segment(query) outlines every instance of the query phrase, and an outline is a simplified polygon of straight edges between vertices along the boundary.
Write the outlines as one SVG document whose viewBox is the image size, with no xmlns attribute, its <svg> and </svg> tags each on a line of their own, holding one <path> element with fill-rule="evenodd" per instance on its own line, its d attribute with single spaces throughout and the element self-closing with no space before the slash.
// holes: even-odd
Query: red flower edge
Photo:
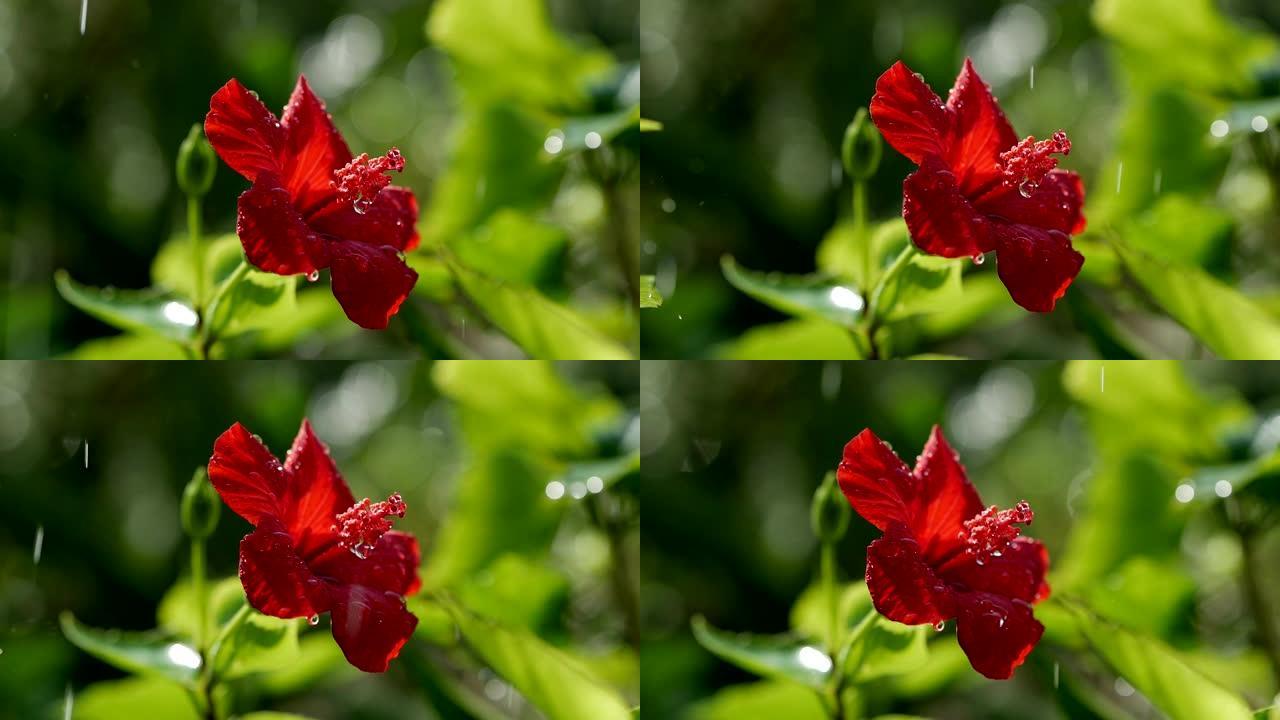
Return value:
<svg viewBox="0 0 1280 720">
<path fill-rule="evenodd" d="M 865 430 L 846 444 L 836 479 L 854 510 L 884 533 L 867 550 L 866 581 L 876 610 L 889 619 L 909 625 L 938 624 L 956 618 L 958 641 L 976 671 L 991 679 L 1008 679 L 1033 648 L 1045 630 L 1032 614 L 1032 605 L 1048 597 L 1050 591 L 1045 579 L 1049 554 L 1039 541 L 1020 536 L 1017 525 L 1030 523 L 1035 515 L 1024 501 L 1011 510 L 1000 511 L 994 506 L 984 508 L 961 463 L 936 425 L 913 470 L 870 430 Z"/>
<path fill-rule="evenodd" d="M 1016 303 L 1034 312 L 1050 312 L 1078 274 L 1085 260 L 1072 246 L 1070 236 L 1082 232 L 1086 224 L 1083 214 L 1084 187 L 1077 173 L 1057 169 L 1054 154 L 1069 154 L 1072 145 L 1062 130 L 1047 141 L 1036 142 L 1033 136 L 1019 141 L 1005 115 L 968 58 L 945 104 L 916 73 L 899 61 L 879 77 L 870 106 L 872 119 L 888 143 L 920 167 L 903 182 L 903 215 L 915 245 L 924 253 L 952 258 L 971 257 L 979 263 L 987 252 L 995 251 L 999 276 Z"/>
<path fill-rule="evenodd" d="M 237 231 L 249 262 L 261 270 L 280 275 L 302 274 L 314 278 L 320 269 L 330 268 L 333 293 L 351 321 L 367 329 L 384 329 L 416 283 L 417 276 L 400 255 L 418 246 L 416 223 L 420 211 L 412 191 L 391 185 L 387 172 L 403 170 L 405 160 L 395 147 L 384 156 L 370 160 L 365 153 L 354 159 L 347 144 L 305 78 L 301 75 L 280 119 L 234 77 L 213 95 L 205 122 L 205 134 L 222 160 L 253 184 L 239 197 Z"/>
<path fill-rule="evenodd" d="M 239 576 L 250 604 L 261 613 L 282 618 L 312 617 L 331 612 L 333 637 L 352 666 L 367 672 L 385 672 L 419 622 L 405 607 L 404 597 L 419 590 L 420 547 L 412 535 L 391 530 L 387 515 L 403 516 L 406 507 L 398 494 L 384 503 L 356 502 L 322 442 L 316 437 L 309 422 L 304 420 L 283 464 L 239 422 L 218 437 L 208 467 L 209 479 L 226 504 L 256 528 L 240 544 Z"/>
</svg>

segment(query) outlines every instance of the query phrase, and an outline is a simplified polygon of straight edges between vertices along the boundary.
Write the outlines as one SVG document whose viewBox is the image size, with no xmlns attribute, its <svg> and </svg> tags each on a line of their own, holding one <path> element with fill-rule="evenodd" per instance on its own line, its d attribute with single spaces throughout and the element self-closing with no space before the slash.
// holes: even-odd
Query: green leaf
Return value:
<svg viewBox="0 0 1280 720">
<path fill-rule="evenodd" d="M 926 626 L 908 626 L 888 620 L 875 611 L 865 581 L 839 585 L 837 618 L 842 639 L 856 634 L 856 639 L 848 649 L 848 657 L 841 662 L 850 674 L 850 680 L 859 683 L 883 677 L 911 672 L 925 665 L 929 658 L 927 642 L 931 629 Z M 825 592 L 819 583 L 803 592 L 791 611 L 791 623 L 796 632 L 815 642 L 826 635 L 828 619 Z"/>
<path fill-rule="evenodd" d="M 641 132 L 660 132 L 663 128 L 663 123 L 655 120 L 645 118 L 641 118 L 639 127 L 640 127 Z"/>
<path fill-rule="evenodd" d="M 446 262 L 437 257 L 421 253 L 408 253 L 405 258 L 407 263 L 419 276 L 412 292 L 434 302 L 444 304 L 452 301 L 457 293 L 453 281 L 453 274 Z"/>
<path fill-rule="evenodd" d="M 459 259 L 470 268 L 496 281 L 547 289 L 560 285 L 566 262 L 568 238 L 564 230 L 556 226 L 540 222 L 520 211 L 505 209 L 497 212 L 482 226 L 473 232 L 461 237 L 453 243 L 453 248 Z"/>
<path fill-rule="evenodd" d="M 568 598 L 569 583 L 562 574 L 542 563 L 532 561 L 517 555 L 509 554 L 500 557 L 485 568 L 469 575 L 456 589 L 456 597 L 468 609 L 509 627 L 526 628 L 536 633 L 552 629 L 558 622 Z"/>
<path fill-rule="evenodd" d="M 233 679 L 257 672 L 268 671 L 288 666 L 299 659 L 298 632 L 302 618 L 284 619 L 264 615 L 255 611 L 249 614 L 223 641 L 218 653 L 215 666 L 222 677 Z"/>
<path fill-rule="evenodd" d="M 189 238 L 183 234 L 173 237 L 161 247 L 153 261 L 151 271 L 153 285 L 170 291 L 188 300 L 194 299 L 195 291 L 194 266 Z M 228 234 L 216 237 L 205 237 L 202 242 L 206 300 L 211 296 L 215 287 L 231 274 L 243 254 L 242 245 L 237 235 Z"/>
<path fill-rule="evenodd" d="M 1091 608 L 1106 618 L 1130 629 L 1158 636 L 1169 636 L 1188 619 L 1193 609 L 1196 584 L 1176 560 L 1158 561 L 1148 557 L 1138 556 L 1126 560 L 1109 575 L 1105 582 L 1088 587 L 1085 594 Z"/>
<path fill-rule="evenodd" d="M 457 278 L 468 296 L 490 321 L 533 358 L 556 360 L 632 360 L 632 354 L 612 339 L 601 334 L 576 310 L 552 301 L 533 288 L 498 281 L 464 268 L 457 268 Z"/>
<path fill-rule="evenodd" d="M 1222 497 L 1219 493 L 1219 483 L 1226 483 L 1232 494 L 1246 490 L 1257 481 L 1265 479 L 1273 484 L 1280 476 L 1280 448 L 1270 453 L 1245 462 L 1203 466 L 1193 472 L 1186 481 L 1195 489 L 1194 500 L 1201 502 L 1218 502 Z"/>
<path fill-rule="evenodd" d="M 732 634 L 713 628 L 700 616 L 694 618 L 691 623 L 694 636 L 702 646 L 722 659 L 748 671 L 769 679 L 788 680 L 815 689 L 824 689 L 832 674 L 833 660 L 819 648 L 797 637 L 782 635 L 767 636 L 748 634 Z"/>
<path fill-rule="evenodd" d="M 817 693 L 789 682 L 767 681 L 741 685 L 736 685 L 719 691 L 712 697 L 693 706 L 687 716 L 688 720 L 776 720 L 783 718 L 790 720 L 827 720 L 828 715 Z"/>
<path fill-rule="evenodd" d="M 655 309 L 661 307 L 664 299 L 660 292 L 656 289 L 656 280 L 654 275 L 642 275 L 640 278 L 640 309 Z"/>
<path fill-rule="evenodd" d="M 175 641 L 157 633 L 129 633 L 116 630 L 99 630 L 86 627 L 78 623 L 70 612 L 63 612 L 60 616 L 62 631 L 69 641 L 84 651 L 121 670 L 160 677 L 190 686 L 194 681 L 201 663 L 199 654 L 189 646 Z"/>
<path fill-rule="evenodd" d="M 259 711 L 237 716 L 238 720 L 311 720 L 308 717 L 291 713 L 285 713 L 269 711 Z"/>
<path fill-rule="evenodd" d="M 430 40 L 445 51 L 458 66 L 460 83 L 465 91 L 491 98 L 511 99 L 547 108 L 582 106 L 586 101 L 589 81 L 606 73 L 614 63 L 605 51 L 583 49 L 561 37 L 552 25 L 543 0 L 442 0 L 436 4 L 426 26 Z"/>
<path fill-rule="evenodd" d="M 1247 720 L 1253 716 L 1245 701 L 1186 664 L 1178 652 L 1156 639 L 1138 634 L 1106 621 L 1079 607 L 1072 607 L 1080 630 L 1091 646 L 1108 665 L 1134 687 L 1150 702 L 1173 720 L 1200 720 L 1210 717 L 1223 720 Z"/>
<path fill-rule="evenodd" d="M 1118 243 L 1117 250 L 1130 273 L 1161 308 L 1219 356 L 1226 359 L 1266 359 L 1280 357 L 1280 323 L 1243 294 L 1194 267 L 1172 265 Z"/>
<path fill-rule="evenodd" d="M 1206 92 L 1224 94 L 1247 94 L 1255 90 L 1254 68 L 1260 62 L 1276 51 L 1275 39 L 1262 33 L 1242 30 L 1231 23 L 1218 11 L 1213 0 L 1095 0 L 1092 17 L 1100 32 L 1123 49 L 1129 58 L 1126 64 L 1169 85 L 1189 87 Z"/>
<path fill-rule="evenodd" d="M 631 712 L 619 694 L 596 679 L 587 667 L 558 649 L 549 645 L 528 631 L 507 628 L 493 623 L 459 607 L 451 606 L 451 610 L 460 632 L 470 647 L 498 674 L 517 689 L 550 720 L 630 720 Z"/>
<path fill-rule="evenodd" d="M 848 219 L 840 221 L 828 232 L 818 247 L 817 256 L 818 268 L 823 272 L 842 278 L 848 278 L 856 288 L 873 288 L 881 274 L 909 241 L 909 234 L 905 223 L 900 216 L 867 228 L 868 240 L 860 238 L 854 223 Z"/>
<path fill-rule="evenodd" d="M 179 342 L 189 342 L 194 336 L 198 319 L 193 309 L 167 292 L 155 290 L 138 291 L 94 288 L 77 283 L 62 269 L 55 274 L 56 287 L 63 298 L 73 305 L 104 322 L 122 330 L 151 333 Z"/>
<path fill-rule="evenodd" d="M 961 282 L 962 264 L 959 260 L 924 255 L 914 251 L 903 268 L 886 282 L 879 298 L 879 313 L 886 321 L 891 322 L 920 314 L 926 314 L 953 307 L 962 294 Z"/>
<path fill-rule="evenodd" d="M 188 692 L 171 682 L 150 678 L 129 678 L 120 680 L 95 683 L 73 696 L 73 717 L 77 720 L 118 720 L 122 718 L 164 718 L 168 720 L 199 720 Z M 55 717 L 63 718 L 63 709 L 60 702 Z"/>
<path fill-rule="evenodd" d="M 563 148 L 557 156 L 563 158 L 568 157 L 573 153 L 594 150 L 588 142 L 588 136 L 593 133 L 598 136 L 599 147 L 610 142 L 627 131 L 638 129 L 640 120 L 640 108 L 638 104 L 631 107 L 604 114 L 572 116 L 566 117 L 561 130 L 564 136 Z"/>
<path fill-rule="evenodd" d="M 798 319 L 773 324 L 759 325 L 749 330 L 737 339 L 719 345 L 715 351 L 715 357 L 722 359 L 747 360 L 817 360 L 860 359 L 861 355 L 854 343 L 848 330 L 824 320 L 808 319 Z"/>
<path fill-rule="evenodd" d="M 730 255 L 721 259 L 722 270 L 727 280 L 737 289 L 778 310 L 798 317 L 820 319 L 851 329 L 855 329 L 865 307 L 864 298 L 852 288 L 821 275 L 796 276 L 777 273 L 759 273 L 740 268 Z"/>
<path fill-rule="evenodd" d="M 1192 265 L 1204 268 L 1219 276 L 1229 270 L 1231 243 L 1235 225 L 1230 214 L 1209 204 L 1194 201 L 1182 194 L 1168 194 L 1161 197 L 1150 210 L 1134 220 L 1123 224 L 1121 231 L 1127 245 L 1137 250 L 1160 258 L 1174 265 Z"/>
<path fill-rule="evenodd" d="M 162 598 L 157 608 L 157 621 L 160 628 L 183 638 L 193 639 L 197 636 L 198 612 L 193 588 L 189 581 L 185 580 L 171 587 Z M 206 584 L 208 596 L 207 603 L 210 610 L 206 618 L 205 637 L 211 639 L 216 635 L 218 627 L 227 622 L 244 603 L 245 598 L 242 583 L 238 577 L 230 577 L 210 582 Z"/>
<path fill-rule="evenodd" d="M 296 308 L 296 278 L 291 276 L 280 276 L 250 268 L 225 294 L 214 310 L 214 315 L 210 320 L 210 330 L 214 337 L 225 338 L 261 327 L 272 325 L 277 320 L 292 315 Z"/>
<path fill-rule="evenodd" d="M 568 489 L 578 485 L 589 488 L 591 478 L 599 478 L 601 490 L 609 488 L 623 478 L 640 470 L 640 459 L 638 451 L 629 454 L 611 458 L 589 460 L 570 464 L 557 480 Z"/>
<path fill-rule="evenodd" d="M 167 339 L 153 335 L 136 335 L 126 334 L 86 341 L 62 357 L 73 360 L 178 360 L 189 359 L 193 356 L 184 350 L 181 346 Z"/>
</svg>

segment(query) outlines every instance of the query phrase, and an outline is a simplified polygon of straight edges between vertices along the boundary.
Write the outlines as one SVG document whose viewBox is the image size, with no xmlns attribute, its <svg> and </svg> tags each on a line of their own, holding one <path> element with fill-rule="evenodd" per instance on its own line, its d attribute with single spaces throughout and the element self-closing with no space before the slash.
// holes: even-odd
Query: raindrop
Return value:
<svg viewBox="0 0 1280 720">
<path fill-rule="evenodd" d="M 590 476 L 586 482 L 586 487 L 589 493 L 593 494 L 597 494 L 603 491 L 604 487 L 603 479 L 598 476 Z"/>
<path fill-rule="evenodd" d="M 945 628 L 945 621 L 939 621 L 933 625 L 934 629 L 939 632 L 943 631 Z"/>
<path fill-rule="evenodd" d="M 372 200 L 360 197 L 353 201 L 353 208 L 356 213 L 363 215 L 368 211 L 372 204 Z"/>
<path fill-rule="evenodd" d="M 308 282 L 316 282 L 319 278 L 319 270 L 314 270 L 306 275 Z"/>
<path fill-rule="evenodd" d="M 667 197 L 661 201 L 661 207 L 664 212 L 669 214 L 675 212 L 677 205 L 673 198 Z"/>
<path fill-rule="evenodd" d="M 310 626 L 316 626 L 319 624 L 320 618 L 318 614 L 314 614 L 308 618 L 308 622 Z"/>
<path fill-rule="evenodd" d="M 1020 183 L 1018 188 L 1020 195 L 1025 198 L 1030 198 L 1036 187 L 1030 180 L 1025 180 Z"/>
<path fill-rule="evenodd" d="M 44 530 L 43 525 L 38 525 L 35 537 L 33 553 L 33 564 L 37 565 L 41 562 L 44 534 Z"/>
<path fill-rule="evenodd" d="M 1100 366 L 1100 393 L 1105 391 L 1105 366 Z"/>
<path fill-rule="evenodd" d="M 972 256 L 972 262 L 976 265 L 981 265 L 985 263 L 985 255 L 981 253 Z"/>
<path fill-rule="evenodd" d="M 80 33 L 83 37 L 86 31 L 87 15 L 88 0 L 82 0 L 82 4 L 80 18 Z"/>
<path fill-rule="evenodd" d="M 84 445 L 84 468 L 88 470 L 89 460 L 89 443 L 87 438 Z"/>
<path fill-rule="evenodd" d="M 1230 129 L 1229 124 L 1224 120 L 1219 119 L 1213 122 L 1210 127 L 1210 132 L 1214 137 L 1221 138 L 1226 136 Z"/>
</svg>

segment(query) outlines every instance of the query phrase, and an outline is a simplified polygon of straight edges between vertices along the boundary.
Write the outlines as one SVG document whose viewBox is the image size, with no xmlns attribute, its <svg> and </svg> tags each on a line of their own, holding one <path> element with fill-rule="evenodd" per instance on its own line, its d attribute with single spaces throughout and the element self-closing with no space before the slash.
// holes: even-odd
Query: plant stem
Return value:
<svg viewBox="0 0 1280 720">
<path fill-rule="evenodd" d="M 1280 638 L 1272 608 L 1267 602 L 1258 573 L 1258 528 L 1237 525 L 1236 529 L 1241 541 L 1243 560 L 1243 578 L 1248 599 L 1255 619 L 1262 644 L 1268 658 L 1274 678 L 1280 685 Z"/>
<path fill-rule="evenodd" d="M 205 290 L 204 260 L 201 241 L 201 213 L 200 198 L 190 194 L 187 199 L 187 219 L 194 274 L 194 296 L 193 300 L 197 314 L 202 313 Z"/>
<path fill-rule="evenodd" d="M 880 351 L 876 342 L 875 336 L 883 321 L 882 297 L 889 284 L 894 281 L 910 261 L 917 251 L 914 243 L 909 240 L 907 244 L 899 254 L 892 264 L 880 278 L 868 298 L 866 332 L 869 349 L 867 359 L 880 359 Z"/>
<path fill-rule="evenodd" d="M 639 651 L 641 641 L 640 612 L 638 592 L 634 586 L 632 567 L 626 545 L 626 539 L 630 518 L 619 504 L 622 498 L 611 498 L 600 495 L 592 495 L 588 502 L 588 516 L 597 527 L 605 533 L 609 543 L 611 558 L 611 584 L 614 595 L 623 612 L 624 630 L 627 641 L 635 650 Z M 604 507 L 608 500 L 613 500 L 614 508 Z"/>
<path fill-rule="evenodd" d="M 246 259 L 242 257 L 239 264 L 230 276 L 219 287 L 207 306 L 206 311 L 201 319 L 201 325 L 197 349 L 197 354 L 200 359 L 208 359 L 209 351 L 218 338 L 211 328 L 218 308 L 229 292 L 248 274 L 250 267 Z"/>
<path fill-rule="evenodd" d="M 640 290 L 639 285 L 638 255 L 636 246 L 631 241 L 630 225 L 626 220 L 626 207 L 619 188 L 619 179 L 609 178 L 602 182 L 602 189 L 605 201 L 607 221 L 619 270 L 623 276 L 631 303 L 638 308 Z"/>
<path fill-rule="evenodd" d="M 870 239 L 867 233 L 867 193 L 866 184 L 863 180 L 853 179 L 853 219 L 856 241 L 862 248 L 863 270 L 863 283 L 870 284 L 875 267 L 874 250 L 870 245 Z M 869 289 L 865 287 L 861 290 Z"/>
<path fill-rule="evenodd" d="M 833 654 L 838 651 L 839 633 L 839 600 L 835 575 L 835 544 L 828 542 L 823 542 L 821 548 L 821 571 L 824 595 L 827 606 L 828 615 L 827 652 Z"/>
<path fill-rule="evenodd" d="M 206 649 L 207 617 L 208 617 L 207 600 L 205 593 L 205 544 L 203 538 L 193 538 L 191 542 L 191 570 L 193 591 L 197 612 L 197 627 L 195 635 L 197 650 L 203 655 Z"/>
</svg>

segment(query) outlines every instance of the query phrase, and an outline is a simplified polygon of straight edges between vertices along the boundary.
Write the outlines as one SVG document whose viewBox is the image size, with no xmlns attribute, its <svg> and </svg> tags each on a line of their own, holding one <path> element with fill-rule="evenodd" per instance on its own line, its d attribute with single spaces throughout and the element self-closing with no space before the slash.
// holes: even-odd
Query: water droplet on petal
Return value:
<svg viewBox="0 0 1280 720">
<path fill-rule="evenodd" d="M 372 204 L 372 200 L 362 198 L 358 198 L 353 201 L 353 208 L 356 213 L 363 215 L 368 211 Z"/>
<path fill-rule="evenodd" d="M 936 623 L 933 626 L 936 631 L 940 632 L 945 629 L 945 621 L 940 621 Z"/>
<path fill-rule="evenodd" d="M 981 253 L 972 256 L 972 262 L 976 265 L 980 265 L 984 264 L 985 260 L 985 255 Z"/>
<path fill-rule="evenodd" d="M 350 549 L 353 554 L 360 559 L 367 559 L 370 546 L 362 542 L 355 543 L 357 544 L 352 545 Z"/>
<path fill-rule="evenodd" d="M 314 614 L 308 618 L 308 622 L 310 626 L 315 626 L 319 624 L 320 619 L 318 614 Z"/>
<path fill-rule="evenodd" d="M 1024 180 L 1019 186 L 1018 189 L 1021 196 L 1025 198 L 1030 198 L 1037 186 L 1028 180 Z"/>
<path fill-rule="evenodd" d="M 318 270 L 313 270 L 312 272 L 308 273 L 306 277 L 309 282 L 316 282 L 319 278 L 320 274 Z"/>
</svg>

